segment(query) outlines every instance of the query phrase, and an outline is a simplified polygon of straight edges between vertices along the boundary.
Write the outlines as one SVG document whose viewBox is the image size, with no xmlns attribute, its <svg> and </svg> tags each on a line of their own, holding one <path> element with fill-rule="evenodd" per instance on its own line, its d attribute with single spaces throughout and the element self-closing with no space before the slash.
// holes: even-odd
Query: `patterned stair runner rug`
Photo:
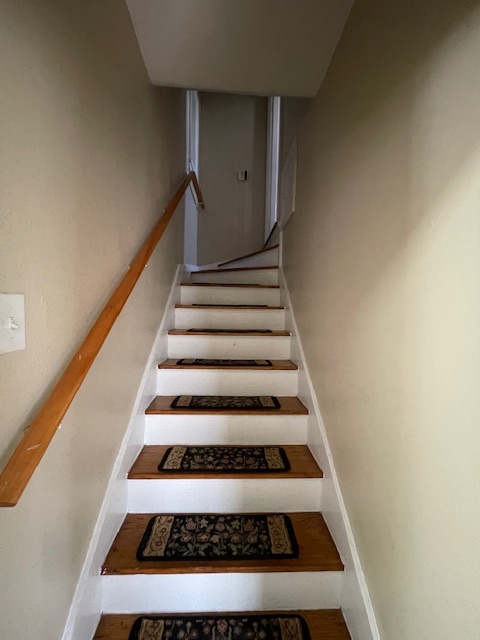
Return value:
<svg viewBox="0 0 480 640">
<path fill-rule="evenodd" d="M 218 333 L 225 334 L 262 334 L 266 333 L 267 334 L 272 333 L 272 330 L 268 329 L 225 329 L 203 328 L 192 328 L 187 330 L 187 332 L 197 333 L 214 334 Z"/>
<path fill-rule="evenodd" d="M 142 561 L 184 561 L 188 562 L 242 560 L 272 560 L 298 557 L 298 547 L 290 518 L 284 514 L 164 514 L 151 517 L 137 552 L 137 560 Z"/>
<path fill-rule="evenodd" d="M 168 449 L 158 467 L 158 471 L 185 473 L 245 473 L 271 473 L 281 471 L 285 472 L 290 470 L 290 465 L 285 451 L 282 447 L 270 446 L 175 446 Z"/>
<path fill-rule="evenodd" d="M 222 367 L 256 367 L 261 366 L 263 367 L 272 366 L 272 361 L 264 359 L 259 360 L 247 359 L 222 359 L 182 358 L 175 364 L 185 366 L 199 366 L 203 367 L 208 366 L 221 368 Z"/>
<path fill-rule="evenodd" d="M 133 624 L 128 640 L 174 640 L 198 638 L 205 640 L 253 640 L 257 639 L 266 640 L 310 640 L 310 633 L 305 619 L 299 616 L 262 614 L 256 615 L 218 615 L 201 616 L 196 615 L 188 616 L 141 616 Z"/>
<path fill-rule="evenodd" d="M 245 304 L 208 304 L 198 303 L 194 303 L 190 306 L 207 307 L 216 307 L 239 308 L 268 308 L 268 305 L 264 304 L 257 304 L 253 305 Z"/>
<path fill-rule="evenodd" d="M 274 396 L 193 396 L 182 395 L 175 398 L 171 404 L 171 408 L 175 409 L 206 410 L 269 410 L 281 408 L 280 401 Z"/>
</svg>

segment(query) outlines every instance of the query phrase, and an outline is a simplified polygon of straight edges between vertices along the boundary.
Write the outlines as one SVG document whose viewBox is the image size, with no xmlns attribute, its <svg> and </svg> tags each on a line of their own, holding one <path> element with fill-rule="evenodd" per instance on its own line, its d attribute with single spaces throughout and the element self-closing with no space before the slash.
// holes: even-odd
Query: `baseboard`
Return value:
<svg viewBox="0 0 480 640">
<path fill-rule="evenodd" d="M 103 609 L 101 578 L 100 572 L 103 561 L 127 512 L 128 497 L 127 492 L 127 473 L 142 447 L 144 442 L 145 409 L 156 394 L 156 385 L 157 363 L 167 357 L 167 330 L 174 325 L 175 304 L 180 301 L 180 283 L 185 279 L 185 269 L 183 265 L 178 266 L 159 328 L 144 371 L 127 429 L 114 465 L 74 596 L 65 627 L 62 640 L 91 640 L 94 634 Z"/>
<path fill-rule="evenodd" d="M 287 283 L 282 268 L 280 268 L 279 279 L 281 290 L 281 303 L 286 305 L 286 329 L 292 332 L 291 359 L 299 365 L 299 397 L 309 410 L 308 443 L 312 453 L 324 472 L 322 507 L 323 515 L 345 565 L 341 597 L 341 605 L 346 622 L 353 640 L 380 640 L 378 628 L 358 552 L 339 484 L 331 451 L 316 395 L 312 383 L 294 314 Z"/>
</svg>

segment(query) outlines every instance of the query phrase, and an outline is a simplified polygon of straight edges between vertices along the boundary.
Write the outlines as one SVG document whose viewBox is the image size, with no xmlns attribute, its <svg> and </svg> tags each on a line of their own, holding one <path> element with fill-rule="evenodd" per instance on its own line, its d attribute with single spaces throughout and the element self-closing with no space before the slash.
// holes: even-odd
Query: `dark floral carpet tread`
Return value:
<svg viewBox="0 0 480 640">
<path fill-rule="evenodd" d="M 191 358 L 189 359 L 183 358 L 178 360 L 176 364 L 186 366 L 200 366 L 223 367 L 243 367 L 266 366 L 272 366 L 272 361 L 264 359 L 260 360 L 248 359 L 213 359 Z"/>
<path fill-rule="evenodd" d="M 181 395 L 176 397 L 171 404 L 171 408 L 175 409 L 206 410 L 224 410 L 228 409 L 241 410 L 268 410 L 281 408 L 280 401 L 274 396 L 193 396 Z"/>
<path fill-rule="evenodd" d="M 192 303 L 191 307 L 192 306 L 197 307 L 219 307 L 217 306 L 232 308 L 268 308 L 269 305 L 265 304 L 250 305 L 248 304 L 216 304 Z"/>
<path fill-rule="evenodd" d="M 310 640 L 310 633 L 305 619 L 299 616 L 285 615 L 235 615 L 223 616 L 219 615 L 199 616 L 141 616 L 134 623 L 129 636 L 129 640 Z"/>
<path fill-rule="evenodd" d="M 298 546 L 290 518 L 284 514 L 160 514 L 150 519 L 137 552 L 137 561 L 191 561 L 260 560 L 274 560 L 282 558 L 298 558 Z"/>
<path fill-rule="evenodd" d="M 175 446 L 168 449 L 158 467 L 159 472 L 180 473 L 206 473 L 274 473 L 280 471 L 290 471 L 290 464 L 286 452 L 282 447 L 268 446 Z"/>
<path fill-rule="evenodd" d="M 220 333 L 224 333 L 228 334 L 232 333 L 243 334 L 257 334 L 272 333 L 272 330 L 268 329 L 222 329 L 200 328 L 192 328 L 187 330 L 188 332 L 203 333 L 213 333 L 215 334 Z"/>
<path fill-rule="evenodd" d="M 186 282 L 181 284 L 181 286 L 190 287 L 210 287 L 233 288 L 254 288 L 275 289 L 279 289 L 279 285 L 273 285 L 257 283 L 234 283 L 206 282 Z"/>
</svg>

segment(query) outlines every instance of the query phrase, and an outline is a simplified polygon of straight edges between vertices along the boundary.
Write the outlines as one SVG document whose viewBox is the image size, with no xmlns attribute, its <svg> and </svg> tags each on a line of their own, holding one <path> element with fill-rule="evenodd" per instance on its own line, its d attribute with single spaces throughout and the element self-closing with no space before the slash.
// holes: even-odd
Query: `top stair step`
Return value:
<svg viewBox="0 0 480 640">
<path fill-rule="evenodd" d="M 192 273 L 192 275 L 203 274 L 229 273 L 236 272 L 248 272 L 253 271 L 274 270 L 279 268 L 277 264 L 273 266 L 253 267 L 240 267 L 221 269 L 210 269 L 200 270 Z"/>
<path fill-rule="evenodd" d="M 273 266 L 278 264 L 279 249 L 279 245 L 277 244 L 271 247 L 247 254 L 218 264 L 219 267 L 229 266 L 232 267 L 244 267 L 251 266 L 249 267 Z"/>
<path fill-rule="evenodd" d="M 275 265 L 268 267 L 250 267 L 242 268 L 240 267 L 228 269 L 210 269 L 202 271 L 193 272 L 190 277 L 194 283 L 206 282 L 225 283 L 261 284 L 266 285 L 278 285 L 279 280 L 278 269 Z"/>
</svg>

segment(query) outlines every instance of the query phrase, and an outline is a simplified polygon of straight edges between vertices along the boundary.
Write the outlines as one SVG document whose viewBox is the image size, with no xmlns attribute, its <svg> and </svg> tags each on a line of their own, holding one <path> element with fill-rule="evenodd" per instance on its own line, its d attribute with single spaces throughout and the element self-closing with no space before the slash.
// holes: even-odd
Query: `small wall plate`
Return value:
<svg viewBox="0 0 480 640">
<path fill-rule="evenodd" d="M 26 349 L 25 334 L 25 298 L 23 294 L 0 294 L 0 354 Z"/>
</svg>

